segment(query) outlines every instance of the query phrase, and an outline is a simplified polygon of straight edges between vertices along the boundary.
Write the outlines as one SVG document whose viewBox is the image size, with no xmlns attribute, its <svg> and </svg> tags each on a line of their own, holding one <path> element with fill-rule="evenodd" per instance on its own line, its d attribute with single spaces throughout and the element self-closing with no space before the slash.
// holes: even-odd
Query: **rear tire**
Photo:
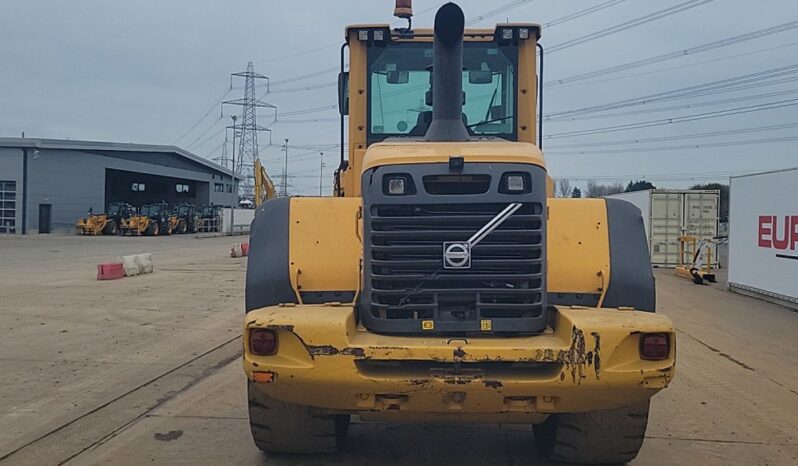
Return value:
<svg viewBox="0 0 798 466">
<path fill-rule="evenodd" d="M 118 233 L 118 227 L 116 221 L 112 220 L 111 220 L 106 223 L 106 224 L 102 232 L 106 235 L 117 235 Z"/>
<path fill-rule="evenodd" d="M 156 222 L 151 222 L 149 226 L 147 227 L 145 231 L 145 235 L 152 236 L 156 236 L 159 234 L 160 230 L 160 225 Z"/>
<path fill-rule="evenodd" d="M 304 454 L 336 453 L 343 444 L 347 434 L 350 419 L 349 415 L 316 415 L 312 407 L 279 401 L 268 396 L 252 382 L 248 382 L 249 420 L 254 443 L 261 450 L 268 453 L 281 453 Z"/>
<path fill-rule="evenodd" d="M 559 462 L 590 464 L 616 464 L 629 462 L 637 456 L 642 445 L 646 430 L 649 410 L 649 400 L 633 406 L 617 409 L 583 413 L 570 413 L 553 415 L 542 424 L 533 426 L 536 445 L 541 456 Z"/>
</svg>

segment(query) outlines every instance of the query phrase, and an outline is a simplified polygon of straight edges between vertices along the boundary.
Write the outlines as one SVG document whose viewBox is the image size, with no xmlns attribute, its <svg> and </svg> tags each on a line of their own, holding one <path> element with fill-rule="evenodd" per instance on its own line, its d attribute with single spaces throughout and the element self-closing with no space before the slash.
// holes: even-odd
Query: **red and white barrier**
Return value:
<svg viewBox="0 0 798 466">
<path fill-rule="evenodd" d="M 235 258 L 244 257 L 248 256 L 249 246 L 248 242 L 241 243 L 235 243 L 231 248 L 230 253 L 230 257 Z"/>
<path fill-rule="evenodd" d="M 152 273 L 154 269 L 151 254 L 139 254 L 119 257 L 118 262 L 106 263 L 97 264 L 98 273 L 97 280 L 110 280 L 122 278 L 126 276 L 132 276 L 149 273 Z"/>
<path fill-rule="evenodd" d="M 97 264 L 97 280 L 111 280 L 120 279 L 124 277 L 125 275 L 123 263 L 119 262 L 114 263 L 105 263 Z"/>
</svg>

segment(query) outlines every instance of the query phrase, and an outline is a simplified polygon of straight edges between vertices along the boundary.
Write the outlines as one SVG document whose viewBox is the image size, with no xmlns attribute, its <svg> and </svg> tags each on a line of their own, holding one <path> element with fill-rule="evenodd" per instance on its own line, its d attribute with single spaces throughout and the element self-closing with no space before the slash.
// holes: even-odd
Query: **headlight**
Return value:
<svg viewBox="0 0 798 466">
<path fill-rule="evenodd" d="M 510 192 L 520 192 L 524 191 L 525 187 L 524 177 L 521 175 L 509 175 L 507 178 L 507 190 Z"/>
<path fill-rule="evenodd" d="M 404 195 L 406 190 L 406 183 L 404 177 L 394 177 L 388 179 L 388 194 L 393 195 Z"/>
<path fill-rule="evenodd" d="M 511 172 L 503 174 L 500 185 L 500 192 L 504 194 L 523 194 L 531 192 L 531 178 L 528 173 L 518 172 Z"/>
<path fill-rule="evenodd" d="M 382 179 L 382 191 L 385 196 L 393 196 L 412 195 L 416 193 L 415 185 L 411 176 L 406 173 L 386 173 Z"/>
</svg>

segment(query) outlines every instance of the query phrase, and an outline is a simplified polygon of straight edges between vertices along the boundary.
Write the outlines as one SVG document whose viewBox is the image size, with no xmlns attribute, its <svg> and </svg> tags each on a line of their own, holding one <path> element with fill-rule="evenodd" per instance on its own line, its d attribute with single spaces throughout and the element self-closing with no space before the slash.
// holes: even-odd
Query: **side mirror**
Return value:
<svg viewBox="0 0 798 466">
<path fill-rule="evenodd" d="M 338 74 L 338 103 L 339 113 L 342 115 L 349 115 L 349 72 L 343 72 Z"/>
<path fill-rule="evenodd" d="M 409 82 L 409 73 L 406 71 L 387 71 L 387 83 L 392 84 L 404 84 Z"/>
<path fill-rule="evenodd" d="M 493 82 L 493 76 L 491 71 L 474 70 L 468 72 L 468 79 L 470 84 L 489 84 Z"/>
</svg>

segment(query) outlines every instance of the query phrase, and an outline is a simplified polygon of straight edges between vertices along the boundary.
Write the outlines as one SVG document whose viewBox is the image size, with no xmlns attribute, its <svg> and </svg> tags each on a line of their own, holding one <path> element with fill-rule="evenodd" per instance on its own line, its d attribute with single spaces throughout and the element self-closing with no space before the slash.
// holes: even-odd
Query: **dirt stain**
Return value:
<svg viewBox="0 0 798 466">
<path fill-rule="evenodd" d="M 170 441 L 175 440 L 179 438 L 183 435 L 183 430 L 173 430 L 166 433 L 155 433 L 154 438 L 159 441 Z"/>
</svg>

